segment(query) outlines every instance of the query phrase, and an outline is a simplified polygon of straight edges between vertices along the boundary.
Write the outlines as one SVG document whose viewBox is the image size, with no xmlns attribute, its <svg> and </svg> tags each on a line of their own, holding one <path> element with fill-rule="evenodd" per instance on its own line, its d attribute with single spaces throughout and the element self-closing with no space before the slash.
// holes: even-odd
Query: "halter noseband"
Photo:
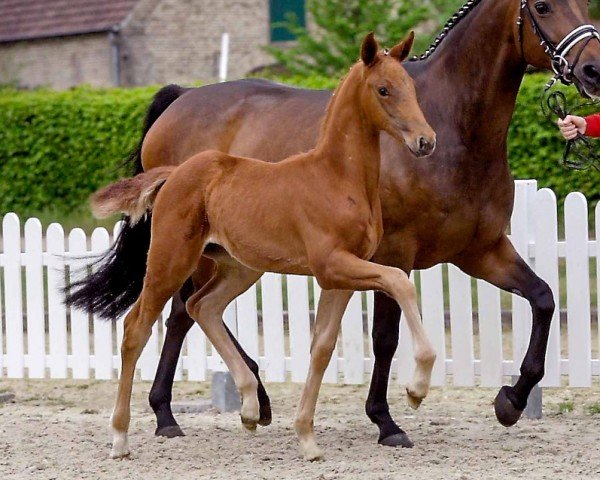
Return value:
<svg viewBox="0 0 600 480">
<path fill-rule="evenodd" d="M 521 0 L 521 12 L 525 12 L 531 23 L 534 32 L 540 39 L 546 53 L 550 56 L 552 69 L 555 75 L 551 82 L 553 83 L 559 80 L 566 85 L 571 85 L 574 81 L 574 69 L 579 61 L 583 51 L 591 40 L 596 39 L 600 40 L 600 34 L 593 25 L 582 25 L 576 28 L 569 33 L 556 45 L 551 41 L 539 25 L 530 8 L 527 0 Z M 521 13 L 517 23 L 519 27 L 519 40 L 522 54 L 524 57 L 523 42 L 523 19 Z M 570 64 L 566 57 L 573 48 L 584 41 L 576 55 L 572 64 Z"/>
</svg>

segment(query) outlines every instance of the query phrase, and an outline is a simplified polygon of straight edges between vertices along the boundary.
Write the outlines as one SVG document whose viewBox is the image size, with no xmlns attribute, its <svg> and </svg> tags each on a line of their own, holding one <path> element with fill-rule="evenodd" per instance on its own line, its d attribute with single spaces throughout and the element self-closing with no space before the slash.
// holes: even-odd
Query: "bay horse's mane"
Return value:
<svg viewBox="0 0 600 480">
<path fill-rule="evenodd" d="M 439 33 L 425 52 L 419 56 L 410 57 L 410 62 L 424 60 L 430 57 L 435 51 L 450 32 L 477 6 L 483 1 L 481 0 L 468 0 L 463 6 L 459 8 L 457 12 L 453 15 L 450 18 L 445 24 L 440 33 Z"/>
</svg>

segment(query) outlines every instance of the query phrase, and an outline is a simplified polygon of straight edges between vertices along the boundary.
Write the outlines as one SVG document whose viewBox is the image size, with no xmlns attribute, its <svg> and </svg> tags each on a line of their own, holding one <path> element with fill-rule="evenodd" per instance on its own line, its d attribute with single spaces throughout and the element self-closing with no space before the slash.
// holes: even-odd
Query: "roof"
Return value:
<svg viewBox="0 0 600 480">
<path fill-rule="evenodd" d="M 0 42 L 9 42 L 21 40 L 55 37 L 109 31 L 124 20 L 139 0 L 1 0 L 0 5 Z"/>
</svg>

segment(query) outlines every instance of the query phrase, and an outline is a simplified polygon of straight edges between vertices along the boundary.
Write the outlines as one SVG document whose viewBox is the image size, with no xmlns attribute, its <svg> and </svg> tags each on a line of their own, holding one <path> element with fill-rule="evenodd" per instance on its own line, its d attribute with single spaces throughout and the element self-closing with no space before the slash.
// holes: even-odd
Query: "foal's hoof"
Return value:
<svg viewBox="0 0 600 480">
<path fill-rule="evenodd" d="M 385 446 L 396 447 L 409 448 L 413 448 L 414 444 L 405 432 L 394 434 L 379 440 L 378 443 Z"/>
<path fill-rule="evenodd" d="M 130 451 L 122 452 L 111 450 L 111 452 L 109 456 L 111 459 L 116 460 L 126 459 L 130 457 Z"/>
<path fill-rule="evenodd" d="M 322 450 L 316 445 L 312 445 L 310 446 L 306 446 L 302 449 L 303 451 L 303 456 L 306 461 L 314 462 L 322 460 L 324 456 Z"/>
<path fill-rule="evenodd" d="M 415 410 L 419 408 L 424 398 L 425 397 L 415 395 L 415 394 L 410 392 L 412 391 L 408 388 L 406 389 L 407 397 L 407 402 L 410 407 Z"/>
<path fill-rule="evenodd" d="M 496 397 L 494 403 L 495 413 L 499 423 L 506 427 L 509 427 L 515 424 L 521 416 L 523 410 L 517 409 L 509 398 L 507 394 L 510 390 L 511 387 L 507 386 L 503 386 Z"/>
<path fill-rule="evenodd" d="M 251 419 L 241 416 L 241 421 L 244 428 L 248 431 L 253 433 L 256 431 L 258 422 L 256 419 Z"/>
<path fill-rule="evenodd" d="M 263 426 L 267 426 L 271 424 L 272 420 L 272 413 L 271 409 L 270 404 L 264 404 L 266 405 L 261 404 L 260 407 L 260 417 L 258 423 L 258 425 Z"/>
<path fill-rule="evenodd" d="M 128 438 L 127 433 L 118 431 L 113 428 L 113 439 L 112 448 L 109 456 L 112 459 L 121 459 L 129 457 L 130 451 L 128 444 Z"/>
<path fill-rule="evenodd" d="M 158 427 L 155 432 L 155 436 L 160 436 L 168 438 L 180 437 L 185 435 L 181 428 L 177 425 L 171 425 L 173 426 Z"/>
</svg>

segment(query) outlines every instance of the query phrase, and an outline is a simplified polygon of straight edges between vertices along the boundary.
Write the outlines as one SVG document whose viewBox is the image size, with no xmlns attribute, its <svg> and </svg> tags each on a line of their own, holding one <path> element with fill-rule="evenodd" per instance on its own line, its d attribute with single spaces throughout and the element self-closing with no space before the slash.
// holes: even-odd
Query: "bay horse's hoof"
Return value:
<svg viewBox="0 0 600 480">
<path fill-rule="evenodd" d="M 185 434 L 182 430 L 178 425 L 174 425 L 170 426 L 160 427 L 156 429 L 155 434 L 156 436 L 160 436 L 168 438 L 171 438 L 185 436 Z"/>
<path fill-rule="evenodd" d="M 261 404 L 260 407 L 259 411 L 260 413 L 260 417 L 258 423 L 261 426 L 267 426 L 271 424 L 272 420 L 272 413 L 271 409 L 270 404 Z"/>
<path fill-rule="evenodd" d="M 496 397 L 494 403 L 495 414 L 500 424 L 506 427 L 513 426 L 520 419 L 523 410 L 517 409 L 509 398 L 507 394 L 511 387 L 507 386 L 503 386 Z"/>
<path fill-rule="evenodd" d="M 379 440 L 378 443 L 385 446 L 396 447 L 409 448 L 413 448 L 414 444 L 405 432 L 394 434 Z"/>
</svg>

